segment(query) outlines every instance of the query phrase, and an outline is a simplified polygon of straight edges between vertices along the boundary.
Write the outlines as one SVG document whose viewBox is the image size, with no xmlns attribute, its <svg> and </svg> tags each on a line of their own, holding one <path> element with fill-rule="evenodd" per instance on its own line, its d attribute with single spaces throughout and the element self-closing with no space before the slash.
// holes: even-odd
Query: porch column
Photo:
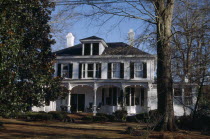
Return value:
<svg viewBox="0 0 210 139">
<path fill-rule="evenodd" d="M 95 84 L 94 85 L 94 97 L 93 110 L 93 116 L 96 116 L 97 110 L 96 100 L 96 96 L 97 88 Z"/>
<path fill-rule="evenodd" d="M 67 108 L 67 112 L 70 113 L 71 113 L 71 91 L 69 89 L 68 97 Z"/>
<path fill-rule="evenodd" d="M 122 86 L 122 89 L 123 93 L 122 91 L 123 98 L 123 102 L 122 107 L 125 108 L 126 101 L 125 92 L 125 88 L 126 87 Z"/>
</svg>

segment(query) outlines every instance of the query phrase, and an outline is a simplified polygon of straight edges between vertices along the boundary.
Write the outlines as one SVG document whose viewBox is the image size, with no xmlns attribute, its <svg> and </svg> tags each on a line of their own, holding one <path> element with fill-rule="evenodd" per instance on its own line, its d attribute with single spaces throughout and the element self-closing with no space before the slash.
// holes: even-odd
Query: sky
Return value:
<svg viewBox="0 0 210 139">
<path fill-rule="evenodd" d="M 122 18 L 116 17 L 114 17 L 107 21 L 106 22 L 106 17 L 96 17 L 99 19 L 92 20 L 89 18 L 76 18 L 72 17 L 74 18 L 70 18 L 67 20 L 56 23 L 61 25 L 62 23 L 63 27 L 59 32 L 55 32 L 53 35 L 56 42 L 57 43 L 52 46 L 52 50 L 54 51 L 62 49 L 66 47 L 66 35 L 70 32 L 74 35 L 75 39 L 75 45 L 81 42 L 78 40 L 88 37 L 92 36 L 96 36 L 102 38 L 107 42 L 121 42 L 128 43 L 128 33 L 130 29 L 133 29 L 136 35 L 136 36 L 143 31 L 145 26 L 144 25 L 145 23 L 140 20 L 134 19 L 125 19 L 121 21 Z M 53 10 L 52 16 L 56 15 L 59 11 L 64 9 L 64 7 L 62 6 L 57 6 L 55 10 L 54 12 Z M 75 10 L 77 11 L 81 11 L 85 12 L 90 10 L 92 8 L 88 7 L 80 7 Z M 72 14 L 76 11 L 72 11 L 67 9 L 66 12 L 68 13 L 72 13 Z M 52 27 L 56 28 L 56 25 Z M 104 24 L 102 25 L 99 24 Z"/>
</svg>

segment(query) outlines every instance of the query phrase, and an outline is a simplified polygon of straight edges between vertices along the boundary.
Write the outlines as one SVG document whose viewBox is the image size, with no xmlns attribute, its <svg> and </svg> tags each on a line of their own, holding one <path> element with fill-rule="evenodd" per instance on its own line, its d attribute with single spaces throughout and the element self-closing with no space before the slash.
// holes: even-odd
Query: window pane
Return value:
<svg viewBox="0 0 210 139">
<path fill-rule="evenodd" d="M 99 55 L 99 43 L 93 43 L 93 55 Z"/>
<path fill-rule="evenodd" d="M 174 88 L 174 96 L 182 96 L 182 89 L 180 88 Z"/>
<path fill-rule="evenodd" d="M 63 74 L 62 77 L 67 78 L 69 77 L 68 64 L 63 64 L 63 68 L 62 73 Z"/>
<path fill-rule="evenodd" d="M 90 43 L 86 43 L 84 46 L 84 55 L 90 55 L 91 48 L 91 44 Z"/>
<path fill-rule="evenodd" d="M 95 70 L 96 74 L 96 78 L 101 78 L 101 65 L 102 64 L 98 63 L 96 65 L 96 72 Z"/>
<path fill-rule="evenodd" d="M 120 63 L 113 63 L 113 78 L 120 78 Z"/>
<path fill-rule="evenodd" d="M 88 77 L 93 77 L 93 68 L 94 68 L 93 64 L 88 64 Z"/>
<path fill-rule="evenodd" d="M 143 77 L 143 68 L 142 63 L 135 63 L 134 66 L 135 73 L 135 77 L 139 78 L 142 77 Z"/>
<path fill-rule="evenodd" d="M 190 87 L 186 87 L 184 90 L 184 95 L 187 96 L 191 96 L 192 92 L 192 88 Z"/>
</svg>

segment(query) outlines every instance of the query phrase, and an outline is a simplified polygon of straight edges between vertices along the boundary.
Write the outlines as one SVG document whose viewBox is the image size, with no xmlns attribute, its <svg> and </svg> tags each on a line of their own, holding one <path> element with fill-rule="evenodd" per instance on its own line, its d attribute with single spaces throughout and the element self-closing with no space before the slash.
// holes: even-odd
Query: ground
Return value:
<svg viewBox="0 0 210 139">
<path fill-rule="evenodd" d="M 29 122 L 13 119 L 6 119 L 0 118 L 0 121 L 4 123 L 4 128 L 0 129 L 0 138 L 4 139 L 23 138 L 34 139 L 34 138 L 38 139 L 47 138 L 54 139 L 63 138 L 67 139 L 90 138 L 112 138 L 125 139 L 144 138 L 144 137 L 137 136 L 133 136 L 124 133 L 125 129 L 129 126 L 135 127 L 140 124 L 136 123 L 122 123 L 118 122 L 94 123 L 85 123 L 79 122 L 73 123 L 53 122 L 49 121 L 41 122 Z M 179 131 L 174 133 L 164 132 L 152 132 L 149 137 L 154 139 L 158 138 L 171 139 L 210 139 L 210 136 L 206 136 L 202 135 L 201 136 L 199 132 Z M 145 125 L 143 125 L 139 127 L 145 127 Z"/>
</svg>

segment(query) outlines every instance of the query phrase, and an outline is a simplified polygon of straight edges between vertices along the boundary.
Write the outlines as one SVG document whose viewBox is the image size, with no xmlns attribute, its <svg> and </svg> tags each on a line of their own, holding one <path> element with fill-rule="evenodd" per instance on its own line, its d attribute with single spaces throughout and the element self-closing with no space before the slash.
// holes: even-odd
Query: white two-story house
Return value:
<svg viewBox="0 0 210 139">
<path fill-rule="evenodd" d="M 54 102 L 50 102 L 49 106 L 38 108 L 34 107 L 33 111 L 60 111 L 65 109 L 69 112 L 93 112 L 95 115 L 97 112 L 111 114 L 117 110 L 125 109 L 130 114 L 134 114 L 146 112 L 157 108 L 157 93 L 156 84 L 154 84 L 154 78 L 156 70 L 156 57 L 152 55 L 135 48 L 131 41 L 130 45 L 122 42 L 117 42 L 107 43 L 104 39 L 94 36 L 86 38 L 80 40 L 81 44 L 74 45 L 74 37 L 70 32 L 67 36 L 67 48 L 55 52 L 56 56 L 55 72 L 55 76 L 59 76 L 63 77 L 63 83 L 69 90 L 68 98 L 60 99 Z"/>
</svg>

